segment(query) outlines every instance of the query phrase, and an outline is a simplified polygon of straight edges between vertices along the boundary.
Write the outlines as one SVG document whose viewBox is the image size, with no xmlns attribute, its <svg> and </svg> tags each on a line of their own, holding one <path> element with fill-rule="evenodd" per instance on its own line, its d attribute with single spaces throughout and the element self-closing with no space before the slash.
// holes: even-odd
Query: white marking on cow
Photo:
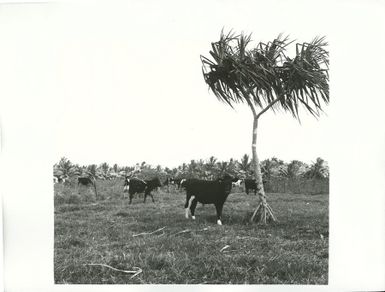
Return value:
<svg viewBox="0 0 385 292">
<path fill-rule="evenodd" d="M 192 196 L 189 201 L 188 207 L 189 209 L 191 205 L 193 200 L 195 199 L 195 196 Z"/>
<path fill-rule="evenodd" d="M 192 219 L 195 220 L 195 216 L 192 216 Z"/>
<path fill-rule="evenodd" d="M 240 187 L 240 186 L 242 182 L 242 180 L 240 179 L 237 181 L 232 183 L 233 187 Z"/>
<path fill-rule="evenodd" d="M 192 196 L 189 201 L 188 204 L 187 208 L 185 210 L 185 216 L 187 220 L 189 217 L 189 210 L 192 203 L 192 201 L 195 197 L 196 196 Z"/>
<path fill-rule="evenodd" d="M 218 225 L 222 225 L 221 219 L 220 221 L 218 218 L 217 223 Z"/>
</svg>

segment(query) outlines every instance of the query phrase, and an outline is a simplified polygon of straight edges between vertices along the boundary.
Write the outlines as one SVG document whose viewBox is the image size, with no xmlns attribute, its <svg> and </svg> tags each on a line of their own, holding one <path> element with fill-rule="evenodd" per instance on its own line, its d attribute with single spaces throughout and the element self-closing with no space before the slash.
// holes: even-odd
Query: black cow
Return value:
<svg viewBox="0 0 385 292">
<path fill-rule="evenodd" d="M 256 195 L 257 189 L 256 183 L 254 179 L 245 179 L 244 181 L 245 187 L 245 191 L 248 196 L 250 190 L 254 190 L 254 194 Z"/>
<path fill-rule="evenodd" d="M 232 185 L 232 178 L 227 175 L 224 178 L 213 181 L 209 181 L 197 179 L 189 179 L 184 182 L 184 187 L 186 191 L 185 215 L 188 220 L 189 216 L 189 208 L 191 212 L 192 219 L 195 219 L 195 209 L 198 202 L 205 204 L 214 204 L 216 208 L 217 216 L 217 224 L 222 225 L 221 219 L 223 206 L 227 198 L 231 191 Z"/>
<path fill-rule="evenodd" d="M 80 185 L 89 186 L 93 186 L 94 188 L 96 197 L 98 196 L 97 194 L 96 185 L 95 181 L 88 177 L 78 177 L 78 186 Z"/>
<path fill-rule="evenodd" d="M 172 184 L 176 185 L 178 189 L 180 189 L 180 185 L 182 180 L 181 178 L 175 178 L 171 180 Z"/>
<path fill-rule="evenodd" d="M 144 191 L 144 203 L 146 202 L 146 198 L 147 196 L 151 196 L 153 202 L 155 202 L 152 193 L 151 195 L 151 191 L 159 187 L 161 187 L 161 184 L 159 178 L 155 178 L 151 180 L 143 180 L 136 178 L 132 178 L 126 177 L 125 179 L 124 188 L 124 192 L 128 192 L 129 194 L 129 204 L 131 204 L 132 200 L 134 194 L 139 193 L 143 193 Z"/>
<path fill-rule="evenodd" d="M 162 184 L 163 186 L 167 186 L 167 192 L 169 192 L 169 186 L 173 184 L 173 182 L 172 178 L 168 177 L 166 179 Z"/>
<path fill-rule="evenodd" d="M 255 196 L 257 192 L 257 188 L 256 183 L 254 179 L 246 179 L 244 180 L 245 186 L 245 191 L 247 195 L 249 194 L 249 190 L 254 190 L 254 192 Z M 267 181 L 263 180 L 263 184 L 265 187 L 266 182 Z"/>
</svg>

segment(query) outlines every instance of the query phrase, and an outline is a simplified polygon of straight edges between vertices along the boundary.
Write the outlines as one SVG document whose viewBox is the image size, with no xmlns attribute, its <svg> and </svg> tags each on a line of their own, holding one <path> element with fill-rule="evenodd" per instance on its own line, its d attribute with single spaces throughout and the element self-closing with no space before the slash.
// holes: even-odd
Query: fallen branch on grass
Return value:
<svg viewBox="0 0 385 292">
<path fill-rule="evenodd" d="M 185 230 L 183 230 L 179 232 L 172 234 L 169 235 L 175 235 L 173 236 L 180 234 L 188 232 L 191 232 L 193 230 L 187 229 Z"/>
<path fill-rule="evenodd" d="M 106 267 L 115 271 L 117 271 L 129 274 L 134 274 L 134 275 L 130 277 L 132 278 L 136 276 L 141 273 L 142 273 L 142 269 L 138 267 L 134 267 L 132 268 L 137 269 L 132 271 L 128 270 L 124 270 L 118 269 L 108 265 L 104 264 L 86 264 L 84 265 L 93 266 L 99 266 Z"/>
<path fill-rule="evenodd" d="M 230 245 L 226 245 L 219 251 L 221 252 L 230 247 Z"/>
<path fill-rule="evenodd" d="M 134 234 L 133 237 L 144 235 L 147 235 L 155 233 L 164 229 L 166 227 L 161 227 L 163 228 L 160 228 L 152 232 L 148 233 L 144 232 L 146 233 Z"/>
<path fill-rule="evenodd" d="M 188 229 L 184 230 L 171 234 L 170 235 L 170 236 L 174 236 L 180 234 L 194 231 L 197 232 L 201 231 L 205 231 L 209 229 L 209 227 L 204 228 L 199 230 L 192 230 Z"/>
<path fill-rule="evenodd" d="M 249 236 L 236 236 L 237 239 L 251 239 L 258 240 L 262 241 L 260 240 L 265 240 L 265 238 L 261 238 Z"/>
</svg>

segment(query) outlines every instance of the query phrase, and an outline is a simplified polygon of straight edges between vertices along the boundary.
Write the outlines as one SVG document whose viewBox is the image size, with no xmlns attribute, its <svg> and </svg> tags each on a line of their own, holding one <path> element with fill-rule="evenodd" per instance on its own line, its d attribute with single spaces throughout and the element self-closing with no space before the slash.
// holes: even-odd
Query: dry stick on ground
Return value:
<svg viewBox="0 0 385 292">
<path fill-rule="evenodd" d="M 185 230 L 183 230 L 179 232 L 172 234 L 169 235 L 175 235 L 173 236 L 180 234 L 188 232 L 191 232 L 193 230 L 187 229 Z"/>
<path fill-rule="evenodd" d="M 161 227 L 163 228 L 160 228 L 152 232 L 148 233 L 146 233 L 134 234 L 133 237 L 144 235 L 147 235 L 155 233 L 164 229 L 166 227 Z"/>
<path fill-rule="evenodd" d="M 194 231 L 194 230 L 186 229 L 187 230 L 183 230 L 172 234 L 170 234 L 170 236 L 174 236 L 180 234 Z M 209 227 L 207 227 L 199 230 L 195 230 L 195 231 L 196 232 L 201 231 L 205 231 L 209 229 Z"/>
<path fill-rule="evenodd" d="M 230 245 L 226 245 L 219 251 L 221 252 L 230 247 Z"/>
<path fill-rule="evenodd" d="M 104 264 L 86 264 L 84 265 L 93 266 L 99 266 L 106 267 L 115 271 L 117 271 L 129 274 L 134 274 L 134 275 L 130 277 L 132 278 L 136 276 L 141 273 L 142 273 L 142 269 L 138 267 L 132 267 L 138 270 L 133 271 L 125 270 L 118 269 L 108 265 Z"/>
</svg>

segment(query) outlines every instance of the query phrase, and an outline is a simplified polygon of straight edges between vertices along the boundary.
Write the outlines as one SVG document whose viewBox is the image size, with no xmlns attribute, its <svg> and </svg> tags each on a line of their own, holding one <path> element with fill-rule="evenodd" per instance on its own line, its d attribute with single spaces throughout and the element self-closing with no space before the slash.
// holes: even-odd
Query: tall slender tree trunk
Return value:
<svg viewBox="0 0 385 292">
<path fill-rule="evenodd" d="M 273 221 L 277 221 L 270 206 L 267 204 L 266 197 L 264 189 L 262 176 L 260 164 L 257 154 L 256 146 L 257 142 L 258 118 L 253 110 L 254 119 L 253 123 L 252 142 L 252 167 L 253 165 L 255 184 L 256 182 L 257 194 L 259 195 L 260 201 L 252 216 L 249 221 L 253 222 L 255 218 L 255 220 L 266 224 L 267 220 L 271 219 Z"/>
</svg>

